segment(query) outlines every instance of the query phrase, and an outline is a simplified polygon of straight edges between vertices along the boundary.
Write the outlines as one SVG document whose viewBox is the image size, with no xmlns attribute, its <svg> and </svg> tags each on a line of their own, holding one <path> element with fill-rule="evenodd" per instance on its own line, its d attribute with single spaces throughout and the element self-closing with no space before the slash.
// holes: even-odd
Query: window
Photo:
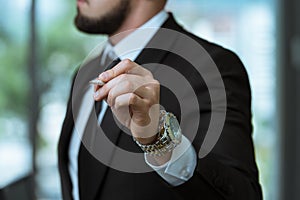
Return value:
<svg viewBox="0 0 300 200">
<path fill-rule="evenodd" d="M 276 25 L 275 21 L 276 13 L 276 0 L 259 0 L 255 1 L 245 0 L 229 0 L 225 1 L 217 0 L 212 0 L 208 1 L 204 0 L 170 0 L 168 4 L 169 10 L 173 11 L 179 20 L 182 21 L 186 28 L 199 36 L 228 48 L 232 50 L 239 55 L 245 66 L 249 75 L 252 92 L 252 103 L 254 132 L 253 134 L 255 146 L 257 163 L 260 171 L 260 180 L 264 195 L 264 199 L 269 200 L 273 200 L 278 198 L 277 182 L 279 162 L 278 135 L 275 116 L 277 112 L 275 108 L 276 104 L 276 41 L 275 37 L 276 33 Z"/>
<path fill-rule="evenodd" d="M 219 0 L 168 0 L 167 9 L 172 11 L 177 19 L 189 30 L 201 37 L 219 44 L 236 52 L 244 63 L 249 74 L 253 97 L 253 109 L 254 139 L 256 150 L 256 154 L 264 196 L 266 200 L 277 200 L 278 174 L 278 136 L 274 116 L 276 116 L 276 68 L 275 64 L 276 50 L 275 32 L 277 24 L 275 23 L 276 9 L 276 0 L 229 0 L 225 1 Z M 94 46 L 103 39 L 98 36 L 88 36 L 78 32 L 72 23 L 76 11 L 75 2 L 71 1 L 48 0 L 39 0 L 37 6 L 37 28 L 39 48 L 38 61 L 40 69 L 39 77 L 44 87 L 40 104 L 40 118 L 38 124 L 39 136 L 38 140 L 37 165 L 38 169 L 37 184 L 38 198 L 55 199 L 60 198 L 60 185 L 57 166 L 57 144 L 65 111 L 71 76 L 76 67 Z M 26 69 L 27 60 L 29 12 L 30 0 L 18 0 L 13 2 L 7 1 L 0 8 L 0 110 L 0 171 L 6 173 L 0 173 L 0 186 L 6 183 L 2 180 L 11 180 L 30 172 L 32 163 L 30 142 L 27 131 L 27 98 L 29 81 Z"/>
</svg>

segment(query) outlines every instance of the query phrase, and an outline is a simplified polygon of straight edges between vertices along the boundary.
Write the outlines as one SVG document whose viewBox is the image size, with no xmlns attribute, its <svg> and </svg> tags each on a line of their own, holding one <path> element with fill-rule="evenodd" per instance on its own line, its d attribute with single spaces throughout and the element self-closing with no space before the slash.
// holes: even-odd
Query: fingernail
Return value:
<svg viewBox="0 0 300 200">
<path fill-rule="evenodd" d="M 100 74 L 99 77 L 100 79 L 104 81 L 107 80 L 108 76 L 106 72 L 104 72 Z"/>
<path fill-rule="evenodd" d="M 94 98 L 98 98 L 102 95 L 101 94 L 100 90 L 96 91 L 94 94 Z"/>
</svg>

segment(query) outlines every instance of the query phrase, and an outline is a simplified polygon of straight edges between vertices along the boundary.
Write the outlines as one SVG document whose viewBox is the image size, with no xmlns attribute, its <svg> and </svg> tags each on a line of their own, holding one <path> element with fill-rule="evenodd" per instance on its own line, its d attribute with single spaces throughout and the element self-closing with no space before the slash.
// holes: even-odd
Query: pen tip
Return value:
<svg viewBox="0 0 300 200">
<path fill-rule="evenodd" d="M 94 80 L 89 81 L 89 84 L 93 84 L 102 86 L 102 85 L 106 84 L 104 82 L 98 79 L 94 79 Z"/>
</svg>

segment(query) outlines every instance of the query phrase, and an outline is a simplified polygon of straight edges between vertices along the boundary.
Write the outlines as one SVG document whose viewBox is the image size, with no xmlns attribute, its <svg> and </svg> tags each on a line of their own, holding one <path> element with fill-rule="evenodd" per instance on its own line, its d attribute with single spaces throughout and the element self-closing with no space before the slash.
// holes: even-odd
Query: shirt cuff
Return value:
<svg viewBox="0 0 300 200">
<path fill-rule="evenodd" d="M 173 186 L 177 186 L 189 180 L 193 175 L 196 166 L 197 160 L 196 152 L 195 151 L 189 140 L 183 135 L 182 136 L 182 140 L 180 144 L 176 146 L 172 152 L 171 159 L 167 162 L 165 164 L 158 166 L 151 163 L 149 161 L 148 157 L 152 155 L 150 155 L 144 154 L 145 160 L 146 163 L 153 169 L 166 181 Z"/>
</svg>

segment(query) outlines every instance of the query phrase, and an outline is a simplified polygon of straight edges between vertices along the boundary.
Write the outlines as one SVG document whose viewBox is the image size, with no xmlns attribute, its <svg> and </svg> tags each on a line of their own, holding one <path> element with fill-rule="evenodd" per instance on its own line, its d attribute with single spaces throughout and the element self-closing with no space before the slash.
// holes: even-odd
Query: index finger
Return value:
<svg viewBox="0 0 300 200">
<path fill-rule="evenodd" d="M 137 64 L 129 59 L 125 59 L 119 63 L 114 67 L 113 68 L 101 73 L 99 76 L 99 77 L 102 81 L 107 82 L 120 75 L 126 73 L 135 74 L 130 72 L 135 71 L 137 75 L 142 75 L 140 76 L 148 75 L 149 72 L 145 69 L 141 67 Z M 139 70 L 134 70 L 134 68 L 137 69 Z"/>
</svg>

